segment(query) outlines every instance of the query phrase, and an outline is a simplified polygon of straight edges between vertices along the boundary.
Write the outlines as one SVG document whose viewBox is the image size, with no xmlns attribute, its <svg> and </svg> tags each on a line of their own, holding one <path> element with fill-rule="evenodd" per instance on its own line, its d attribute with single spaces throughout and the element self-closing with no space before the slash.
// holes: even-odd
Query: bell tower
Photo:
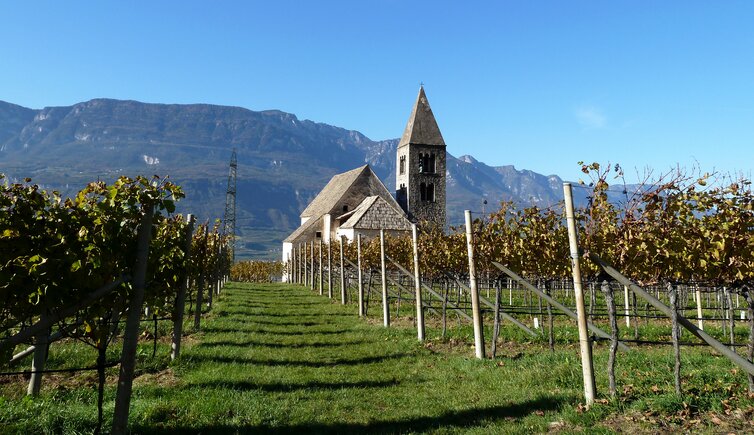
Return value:
<svg viewBox="0 0 754 435">
<path fill-rule="evenodd" d="M 422 85 L 397 149 L 396 170 L 396 199 L 410 219 L 419 223 L 425 222 L 445 228 L 446 218 L 446 145 L 429 104 Z"/>
</svg>

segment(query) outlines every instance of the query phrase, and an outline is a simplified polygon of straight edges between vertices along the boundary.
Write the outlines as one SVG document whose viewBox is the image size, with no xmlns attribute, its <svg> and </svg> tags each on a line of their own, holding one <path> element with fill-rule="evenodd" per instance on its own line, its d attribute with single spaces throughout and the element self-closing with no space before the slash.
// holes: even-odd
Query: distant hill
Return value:
<svg viewBox="0 0 754 435">
<path fill-rule="evenodd" d="M 241 237 L 238 252 L 241 257 L 278 258 L 281 240 L 298 225 L 300 212 L 334 174 L 369 163 L 390 190 L 394 189 L 395 159 L 397 140 L 374 141 L 356 131 L 299 119 L 295 115 L 275 110 L 256 112 L 242 108 L 201 104 L 181 105 L 152 104 L 108 99 L 97 99 L 65 107 L 51 107 L 35 110 L 0 101 L 0 172 L 15 178 L 32 177 L 34 181 L 67 194 L 77 191 L 90 181 L 100 179 L 110 181 L 121 175 L 167 175 L 184 187 L 188 197 L 179 205 L 179 211 L 195 213 L 200 219 L 223 216 L 229 159 L 233 148 L 238 150 L 237 229 Z M 481 212 L 483 199 L 488 201 L 487 211 L 496 208 L 501 200 L 512 200 L 527 204 L 550 205 L 562 199 L 562 180 L 555 175 L 547 176 L 509 166 L 491 167 L 469 156 L 455 157 L 448 155 L 448 218 L 451 225 L 460 224 L 464 208 Z"/>
</svg>

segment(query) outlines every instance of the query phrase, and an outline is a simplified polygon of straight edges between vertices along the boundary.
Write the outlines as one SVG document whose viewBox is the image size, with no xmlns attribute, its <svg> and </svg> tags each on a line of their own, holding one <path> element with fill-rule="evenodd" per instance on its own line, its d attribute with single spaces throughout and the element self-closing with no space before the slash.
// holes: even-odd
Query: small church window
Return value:
<svg viewBox="0 0 754 435">
<path fill-rule="evenodd" d="M 406 184 L 401 184 L 400 187 L 397 192 L 397 201 L 401 207 L 405 210 L 407 205 L 407 191 L 405 185 Z"/>
<path fill-rule="evenodd" d="M 401 175 L 405 174 L 405 166 L 406 156 L 402 156 L 400 157 L 399 168 L 399 174 Z"/>
<path fill-rule="evenodd" d="M 342 209 L 343 213 L 344 213 L 348 212 L 348 205 L 343 205 Z"/>
<path fill-rule="evenodd" d="M 421 183 L 420 186 L 420 197 L 421 201 L 426 201 L 427 199 L 427 187 L 426 183 Z"/>
<path fill-rule="evenodd" d="M 423 173 L 424 171 L 424 155 L 423 153 L 419 153 L 418 164 L 418 171 L 419 173 Z"/>
<path fill-rule="evenodd" d="M 428 172 L 433 173 L 437 172 L 436 171 L 435 160 L 435 154 L 433 153 L 431 153 L 429 157 L 429 162 L 427 166 L 428 166 Z"/>
<path fill-rule="evenodd" d="M 322 232 L 318 232 L 320 231 L 316 232 L 315 236 L 317 239 L 322 238 Z"/>
<path fill-rule="evenodd" d="M 431 183 L 427 185 L 426 190 L 426 200 L 429 202 L 435 202 L 435 192 L 434 185 L 435 184 Z"/>
</svg>

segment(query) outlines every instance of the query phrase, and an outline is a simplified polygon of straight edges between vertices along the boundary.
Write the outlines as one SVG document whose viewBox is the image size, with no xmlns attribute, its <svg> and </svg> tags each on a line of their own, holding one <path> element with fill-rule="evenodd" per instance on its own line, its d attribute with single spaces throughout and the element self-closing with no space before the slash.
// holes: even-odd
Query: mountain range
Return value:
<svg viewBox="0 0 754 435">
<path fill-rule="evenodd" d="M 69 195 L 81 189 L 87 182 L 99 179 L 110 182 L 121 175 L 166 175 L 184 188 L 187 197 L 179 203 L 179 212 L 193 213 L 201 220 L 223 217 L 230 159 L 233 148 L 237 151 L 237 207 L 238 257 L 279 258 L 281 240 L 299 225 L 299 214 L 334 174 L 368 163 L 389 189 L 394 190 L 397 139 L 374 141 L 358 132 L 298 118 L 292 114 L 276 110 L 252 111 L 244 108 L 201 104 L 177 105 L 106 99 L 97 99 L 63 107 L 47 107 L 38 110 L 0 101 L 0 171 L 12 180 L 31 177 L 34 182 Z M 447 154 L 447 214 L 450 225 L 461 224 L 464 208 L 478 212 L 496 210 L 501 200 L 512 200 L 522 204 L 551 205 L 562 199 L 562 180 L 556 175 L 547 176 L 512 166 L 489 166 L 467 155 L 456 157 Z"/>
</svg>

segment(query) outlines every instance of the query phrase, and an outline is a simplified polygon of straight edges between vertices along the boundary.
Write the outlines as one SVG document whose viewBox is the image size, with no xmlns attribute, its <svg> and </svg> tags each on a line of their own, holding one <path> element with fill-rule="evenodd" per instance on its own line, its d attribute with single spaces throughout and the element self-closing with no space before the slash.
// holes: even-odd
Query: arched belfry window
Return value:
<svg viewBox="0 0 754 435">
<path fill-rule="evenodd" d="M 427 201 L 427 187 L 426 183 L 421 183 L 420 186 L 420 200 L 423 201 Z"/>
<path fill-rule="evenodd" d="M 406 156 L 404 155 L 405 156 L 400 156 L 399 167 L 399 174 L 401 175 L 405 174 L 405 170 Z"/>
<path fill-rule="evenodd" d="M 429 161 L 427 167 L 428 167 L 428 171 L 426 172 L 434 173 L 436 172 L 435 159 L 435 154 L 433 153 L 431 153 L 429 157 Z"/>
<path fill-rule="evenodd" d="M 423 173 L 425 169 L 424 155 L 423 153 L 419 153 L 418 158 L 418 171 L 419 173 Z"/>
<path fill-rule="evenodd" d="M 431 183 L 427 185 L 426 190 L 426 200 L 429 202 L 435 202 L 435 192 L 434 185 L 435 184 Z"/>
</svg>

